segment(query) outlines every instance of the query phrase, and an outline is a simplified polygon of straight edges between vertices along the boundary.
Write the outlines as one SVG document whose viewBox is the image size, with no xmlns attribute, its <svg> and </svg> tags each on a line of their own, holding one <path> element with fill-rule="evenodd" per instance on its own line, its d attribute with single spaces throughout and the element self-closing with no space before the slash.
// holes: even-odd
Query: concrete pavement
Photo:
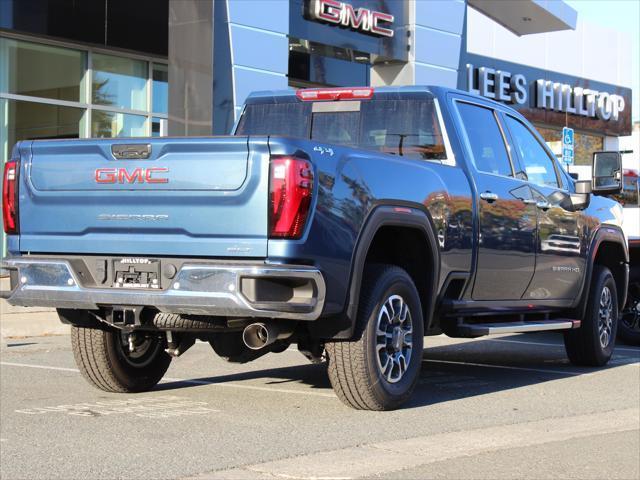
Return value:
<svg viewBox="0 0 640 480">
<path fill-rule="evenodd" d="M 84 382 L 74 365 L 67 336 L 7 340 L 0 351 L 0 475 L 1 479 L 32 478 L 270 478 L 313 480 L 323 478 L 441 478 L 490 479 L 588 478 L 635 479 L 640 478 L 640 420 L 640 348 L 621 346 L 606 369 L 579 368 L 568 364 L 559 334 L 531 334 L 469 340 L 427 336 L 422 375 L 413 400 L 403 410 L 382 413 L 353 411 L 342 405 L 330 389 L 324 365 L 311 365 L 293 349 L 244 365 L 229 364 L 214 356 L 209 346 L 201 343 L 173 362 L 163 382 L 154 391 L 136 395 L 114 395 L 95 390 Z"/>
</svg>

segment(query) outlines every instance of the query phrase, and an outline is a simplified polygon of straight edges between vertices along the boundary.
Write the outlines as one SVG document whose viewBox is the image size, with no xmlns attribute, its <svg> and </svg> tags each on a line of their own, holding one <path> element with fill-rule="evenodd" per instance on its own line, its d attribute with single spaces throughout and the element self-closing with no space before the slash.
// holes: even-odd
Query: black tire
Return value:
<svg viewBox="0 0 640 480">
<path fill-rule="evenodd" d="M 612 356 L 614 348 L 618 322 L 618 300 L 615 281 L 609 269 L 600 265 L 594 265 L 593 272 L 585 316 L 582 320 L 581 328 L 565 331 L 564 336 L 564 341 L 567 354 L 571 362 L 576 365 L 589 366 L 604 366 Z M 605 314 L 601 323 L 601 310 L 609 311 L 610 321 L 604 320 Z M 610 310 L 604 306 L 603 302 L 610 306 Z M 610 294 L 610 303 L 607 299 Z M 602 326 L 604 333 L 600 330 Z M 608 290 L 608 294 L 604 290 Z"/>
<path fill-rule="evenodd" d="M 620 315 L 618 327 L 618 338 L 628 345 L 640 346 L 640 287 L 637 283 L 630 286 L 627 299 L 627 303 Z"/>
<path fill-rule="evenodd" d="M 122 332 L 104 327 L 98 328 L 71 326 L 72 347 L 76 363 L 82 375 L 91 384 L 102 391 L 120 393 L 128 393 L 148 391 L 156 385 L 166 372 L 172 359 L 164 350 L 164 341 L 156 334 L 140 339 L 140 351 L 129 354 L 127 346 L 123 344 Z M 137 334 L 143 336 L 142 332 Z"/>
<path fill-rule="evenodd" d="M 380 411 L 396 409 L 406 402 L 411 395 L 419 378 L 422 360 L 424 327 L 421 305 L 417 290 L 410 277 L 402 268 L 390 265 L 372 265 L 365 268 L 354 337 L 351 341 L 332 342 L 326 344 L 329 378 L 334 390 L 342 402 L 355 409 Z M 395 311 L 394 316 L 404 308 L 398 299 L 391 301 L 397 296 L 409 307 L 403 323 L 398 317 L 396 325 L 390 317 L 383 316 L 382 311 L 385 306 Z M 413 330 L 410 337 L 411 350 L 405 349 L 405 333 L 400 334 L 395 330 L 409 327 Z M 386 324 L 385 331 L 393 330 L 391 339 L 386 335 L 376 335 L 379 319 Z M 401 374 L 401 365 L 399 354 L 408 355 L 409 360 L 405 365 L 404 374 Z M 379 358 L 377 347 L 378 342 L 387 342 L 389 351 L 382 347 Z M 391 367 L 383 370 L 382 357 L 386 365 L 391 361 Z M 393 371 L 397 372 L 398 380 L 394 379 Z M 398 355 L 396 364 L 393 355 Z M 395 352 L 391 349 L 399 347 Z"/>
</svg>

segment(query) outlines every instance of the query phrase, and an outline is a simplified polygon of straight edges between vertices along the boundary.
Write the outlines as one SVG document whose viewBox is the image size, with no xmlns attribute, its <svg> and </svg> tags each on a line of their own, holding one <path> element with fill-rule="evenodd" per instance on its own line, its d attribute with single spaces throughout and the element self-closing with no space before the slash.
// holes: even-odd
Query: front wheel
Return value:
<svg viewBox="0 0 640 480">
<path fill-rule="evenodd" d="M 137 333 L 132 338 L 118 330 L 105 328 L 92 328 L 72 326 L 71 330 L 72 348 L 76 363 L 82 375 L 90 384 L 103 391 L 119 393 L 127 393 L 148 391 L 156 385 L 166 372 L 172 359 L 164 350 L 164 340 L 156 335 L 152 334 Z"/>
<path fill-rule="evenodd" d="M 618 321 L 618 305 L 616 285 L 613 277 L 609 269 L 600 265 L 594 265 L 593 275 L 591 283 L 585 316 L 582 320 L 581 328 L 573 330 L 567 330 L 564 334 L 564 341 L 567 354 L 572 364 L 587 366 L 604 366 L 612 356 L 615 343 Z"/>
<path fill-rule="evenodd" d="M 419 296 L 411 277 L 401 268 L 390 265 L 372 265 L 365 269 L 354 339 L 349 341 L 326 343 L 329 364 L 328 371 L 331 383 L 338 397 L 346 404 L 356 409 L 369 410 L 391 410 L 397 408 L 409 398 L 418 380 L 422 362 L 424 325 Z"/>
</svg>

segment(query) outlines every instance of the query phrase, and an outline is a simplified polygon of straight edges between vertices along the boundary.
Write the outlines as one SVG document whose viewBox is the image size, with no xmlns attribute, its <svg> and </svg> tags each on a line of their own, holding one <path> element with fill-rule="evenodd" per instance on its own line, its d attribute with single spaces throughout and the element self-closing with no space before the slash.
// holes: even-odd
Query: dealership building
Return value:
<svg viewBox="0 0 640 480">
<path fill-rule="evenodd" d="M 434 84 L 463 89 L 510 104 L 535 124 L 555 153 L 561 155 L 563 126 L 575 129 L 575 164 L 588 164 L 592 151 L 620 148 L 619 137 L 631 135 L 631 38 L 625 34 L 581 21 L 576 11 L 562 1 L 528 0 L 431 0 L 425 1 L 369 0 L 1 0 L 0 5 L 0 154 L 5 162 L 14 142 L 25 139 L 228 134 L 241 111 L 244 100 L 251 91 L 326 86 Z"/>
</svg>

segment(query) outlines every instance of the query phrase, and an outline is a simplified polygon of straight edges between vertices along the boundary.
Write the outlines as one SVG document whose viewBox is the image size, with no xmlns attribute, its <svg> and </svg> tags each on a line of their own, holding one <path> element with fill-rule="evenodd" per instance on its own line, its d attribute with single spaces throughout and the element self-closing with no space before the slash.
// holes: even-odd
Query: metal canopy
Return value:
<svg viewBox="0 0 640 480">
<path fill-rule="evenodd" d="M 577 20 L 577 12 L 562 0 L 468 0 L 469 5 L 519 36 L 538 33 L 575 29 Z"/>
</svg>

